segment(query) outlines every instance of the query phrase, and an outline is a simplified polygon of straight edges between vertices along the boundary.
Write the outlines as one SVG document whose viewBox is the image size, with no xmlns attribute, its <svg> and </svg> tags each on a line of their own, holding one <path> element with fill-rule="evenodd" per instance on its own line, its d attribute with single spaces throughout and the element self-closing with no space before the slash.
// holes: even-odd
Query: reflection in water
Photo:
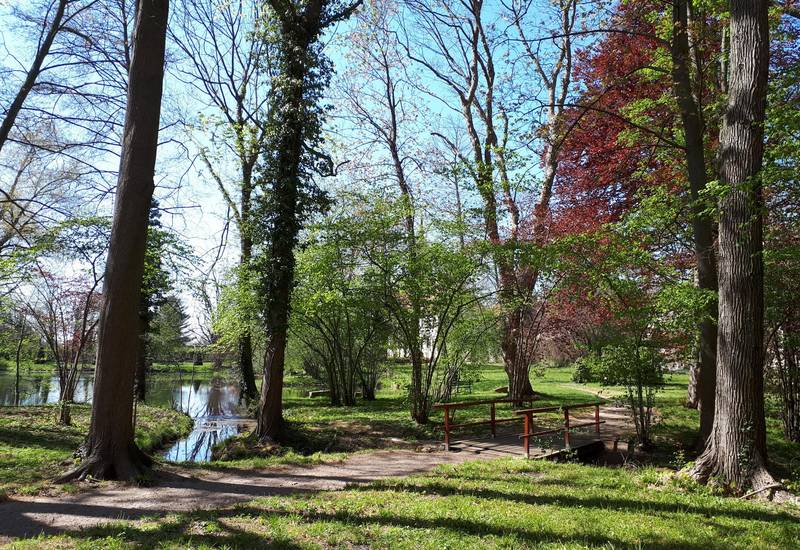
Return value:
<svg viewBox="0 0 800 550">
<path fill-rule="evenodd" d="M 59 398 L 59 387 L 58 376 L 48 372 L 26 372 L 20 376 L 19 401 L 19 406 L 27 406 L 58 403 Z M 0 371 L 0 406 L 15 406 L 15 372 Z M 77 404 L 91 401 L 92 383 L 92 375 L 87 373 L 80 373 L 74 399 Z"/>
<path fill-rule="evenodd" d="M 167 460 L 176 461 L 190 461 L 197 462 L 210 460 L 213 446 L 239 433 L 246 427 L 247 420 L 239 416 L 240 390 L 238 383 L 217 377 L 206 383 L 194 380 L 187 384 L 182 384 L 173 390 L 173 401 L 178 409 L 188 414 L 195 422 L 194 429 L 187 437 L 176 442 L 164 455 Z"/>
<path fill-rule="evenodd" d="M 164 453 L 166 459 L 176 461 L 210 461 L 212 446 L 246 429 L 248 421 L 240 416 L 240 389 L 235 377 L 216 374 L 210 380 L 207 374 L 202 376 L 191 373 L 153 373 L 148 382 L 148 394 L 146 402 L 150 405 L 168 407 L 184 412 L 194 419 L 194 428 L 187 437 L 178 441 Z M 59 395 L 58 377 L 48 372 L 25 371 L 20 378 L 20 405 L 27 406 L 58 403 Z M 15 372 L 0 370 L 0 406 L 11 406 L 15 405 Z M 82 372 L 79 376 L 75 397 L 75 403 L 87 403 L 91 401 L 93 386 L 93 372 Z"/>
</svg>

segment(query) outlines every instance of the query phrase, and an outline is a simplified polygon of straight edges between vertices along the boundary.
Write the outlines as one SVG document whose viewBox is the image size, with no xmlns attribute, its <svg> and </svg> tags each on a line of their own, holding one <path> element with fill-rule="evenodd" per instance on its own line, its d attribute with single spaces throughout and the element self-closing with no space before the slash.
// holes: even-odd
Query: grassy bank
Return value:
<svg viewBox="0 0 800 550">
<path fill-rule="evenodd" d="M 0 494 L 31 494 L 50 488 L 50 480 L 55 474 L 67 470 L 73 461 L 72 455 L 82 442 L 88 430 L 91 411 L 89 405 L 73 405 L 72 410 L 73 426 L 60 426 L 55 423 L 57 407 L 52 406 L 12 407 L 0 407 Z M 166 442 L 188 432 L 191 427 L 191 420 L 183 414 L 171 410 L 139 405 L 137 415 L 136 441 L 141 448 L 149 452 Z"/>
<path fill-rule="evenodd" d="M 469 463 L 456 467 L 441 467 L 430 475 L 380 482 L 346 491 L 259 499 L 232 509 L 174 515 L 161 519 L 112 525 L 63 536 L 19 542 L 12 548 L 262 548 L 269 547 L 294 548 L 615 548 L 700 549 L 725 548 L 794 549 L 800 544 L 800 516 L 797 509 L 718 497 L 700 487 L 661 481 L 661 472 L 647 468 L 634 471 L 587 466 L 507 459 L 498 461 Z"/>
</svg>

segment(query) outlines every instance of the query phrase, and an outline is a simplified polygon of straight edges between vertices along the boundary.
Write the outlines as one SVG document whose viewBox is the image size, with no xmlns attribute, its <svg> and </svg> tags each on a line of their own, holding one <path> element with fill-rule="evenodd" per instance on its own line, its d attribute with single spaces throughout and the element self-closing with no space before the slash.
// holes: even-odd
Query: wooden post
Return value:
<svg viewBox="0 0 800 550">
<path fill-rule="evenodd" d="M 568 449 L 570 448 L 570 432 L 569 430 L 570 426 L 569 415 L 569 411 L 568 407 L 564 407 L 564 417 L 565 421 L 564 426 L 564 438 L 565 448 Z"/>
<path fill-rule="evenodd" d="M 600 409 L 599 404 L 595 404 L 595 429 L 596 433 L 600 433 Z"/>
<path fill-rule="evenodd" d="M 530 437 L 532 422 L 531 413 L 527 412 L 524 416 L 524 433 L 523 438 L 525 458 L 528 459 L 530 458 Z"/>
<path fill-rule="evenodd" d="M 449 448 L 450 424 L 449 408 L 446 404 L 444 407 L 444 424 L 445 434 L 444 438 L 445 444 L 445 451 L 449 451 L 451 449 Z"/>
<path fill-rule="evenodd" d="M 492 438 L 496 438 L 496 413 L 495 402 L 491 402 L 491 432 Z"/>
</svg>

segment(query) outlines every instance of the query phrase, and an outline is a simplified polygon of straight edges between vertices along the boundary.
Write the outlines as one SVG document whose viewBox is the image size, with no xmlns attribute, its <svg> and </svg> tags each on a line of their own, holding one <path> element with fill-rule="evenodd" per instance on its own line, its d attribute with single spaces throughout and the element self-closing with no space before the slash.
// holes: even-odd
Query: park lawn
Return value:
<svg viewBox="0 0 800 550">
<path fill-rule="evenodd" d="M 72 405 L 72 426 L 60 426 L 56 424 L 57 406 L 0 407 L 0 498 L 7 494 L 32 494 L 54 488 L 50 482 L 54 475 L 67 470 L 73 462 L 72 455 L 83 441 L 89 425 L 91 409 L 89 405 Z M 139 405 L 137 411 L 136 443 L 148 453 L 169 441 L 189 432 L 192 422 L 186 415 L 173 410 Z"/>
<path fill-rule="evenodd" d="M 800 547 L 800 509 L 715 496 L 707 489 L 681 480 L 664 481 L 663 472 L 649 467 L 636 470 L 510 459 L 438 467 L 432 474 L 384 481 L 342 491 L 257 499 L 230 509 L 188 513 L 103 526 L 85 531 L 12 543 L 11 548 L 109 548 L 381 548 L 509 548 L 611 548 L 704 549 L 723 548 L 794 549 Z"/>
<path fill-rule="evenodd" d="M 442 411 L 434 410 L 429 424 L 421 426 L 411 419 L 405 383 L 410 377 L 410 366 L 405 364 L 393 365 L 374 401 L 358 400 L 355 406 L 347 407 L 331 406 L 327 397 L 308 398 L 302 388 L 314 387 L 312 382 L 296 375 L 287 375 L 287 389 L 284 396 L 284 415 L 290 429 L 289 442 L 274 454 L 258 445 L 245 434 L 223 442 L 217 448 L 226 460 L 197 466 L 186 464 L 193 468 L 265 468 L 277 465 L 302 464 L 308 465 L 339 460 L 346 453 L 401 447 L 414 448 L 421 445 L 437 445 L 442 441 Z M 593 393 L 600 390 L 571 383 L 571 368 L 547 368 L 533 380 L 535 390 L 539 396 L 534 407 L 599 401 Z M 507 377 L 501 365 L 482 365 L 479 370 L 479 380 L 473 384 L 472 392 L 455 395 L 452 401 L 466 401 L 504 398 L 494 389 L 507 385 Z M 489 405 L 459 410 L 456 417 L 458 422 L 489 419 Z M 514 416 L 510 404 L 504 404 L 497 407 L 497 418 Z M 476 427 L 459 433 L 488 434 L 488 427 Z M 500 430 L 520 430 L 520 425 L 513 423 L 501 425 Z"/>
</svg>

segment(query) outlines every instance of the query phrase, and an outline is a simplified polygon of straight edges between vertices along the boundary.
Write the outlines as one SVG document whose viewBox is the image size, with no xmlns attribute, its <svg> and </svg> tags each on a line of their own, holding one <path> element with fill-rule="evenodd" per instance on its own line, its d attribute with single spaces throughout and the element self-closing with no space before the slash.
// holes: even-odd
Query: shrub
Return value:
<svg viewBox="0 0 800 550">
<path fill-rule="evenodd" d="M 664 381 L 665 362 L 660 352 L 652 347 L 642 345 L 636 341 L 625 344 L 605 347 L 598 362 L 599 371 L 602 375 L 602 383 L 609 385 L 620 385 L 624 387 L 626 400 L 631 410 L 639 445 L 644 448 L 649 448 L 653 445 L 650 437 L 652 421 L 652 411 L 656 394 L 663 385 Z"/>
</svg>

